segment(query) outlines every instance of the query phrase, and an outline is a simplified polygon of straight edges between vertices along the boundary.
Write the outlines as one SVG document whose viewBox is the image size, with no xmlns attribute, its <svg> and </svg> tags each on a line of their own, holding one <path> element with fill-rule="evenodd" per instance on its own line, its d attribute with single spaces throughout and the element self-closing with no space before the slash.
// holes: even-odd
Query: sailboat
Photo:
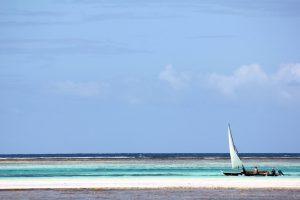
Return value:
<svg viewBox="0 0 300 200">
<path fill-rule="evenodd" d="M 228 124 L 228 130 L 229 148 L 230 156 L 232 169 L 237 169 L 235 168 L 242 170 L 239 172 L 223 172 L 224 175 L 229 176 L 237 176 L 241 175 L 248 176 L 278 176 L 283 175 L 282 171 L 280 170 L 279 169 L 277 173 L 274 169 L 271 172 L 267 171 L 258 171 L 257 167 L 254 171 L 247 171 L 244 166 L 243 163 L 239 157 L 237 148 L 236 147 L 234 143 L 234 142 L 230 126 L 230 124 Z"/>
</svg>

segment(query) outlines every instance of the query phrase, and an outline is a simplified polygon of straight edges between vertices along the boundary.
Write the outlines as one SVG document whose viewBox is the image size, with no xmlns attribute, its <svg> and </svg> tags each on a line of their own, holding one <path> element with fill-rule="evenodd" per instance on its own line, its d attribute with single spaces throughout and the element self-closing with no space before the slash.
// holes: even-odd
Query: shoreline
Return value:
<svg viewBox="0 0 300 200">
<path fill-rule="evenodd" d="M 265 200 L 299 199 L 300 197 L 300 190 L 284 189 L 202 189 L 196 188 L 192 189 L 178 188 L 172 189 L 128 189 L 130 190 L 122 189 L 52 189 L 17 190 L 4 190 L 0 191 L 0 199 L 12 200 L 35 199 L 47 199 L 51 200 L 56 199 L 76 199 L 80 200 L 85 199 L 134 199 L 153 200 L 168 199 L 172 200 L 191 199 L 222 199 L 239 200 L 241 199 L 258 200 L 256 199 Z"/>
<path fill-rule="evenodd" d="M 82 189 L 105 190 L 112 190 L 151 189 L 285 189 L 300 190 L 300 179 L 259 179 L 242 177 L 244 178 L 170 178 L 46 178 L 40 179 L 36 178 L 20 179 L 0 179 L 0 190 L 27 190 L 58 189 L 67 189 L 78 190 Z"/>
</svg>

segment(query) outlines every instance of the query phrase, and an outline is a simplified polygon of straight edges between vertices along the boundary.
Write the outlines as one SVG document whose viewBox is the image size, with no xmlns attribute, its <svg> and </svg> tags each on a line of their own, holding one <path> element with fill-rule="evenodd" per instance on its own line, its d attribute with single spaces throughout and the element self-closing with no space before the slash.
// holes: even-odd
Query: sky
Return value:
<svg viewBox="0 0 300 200">
<path fill-rule="evenodd" d="M 232 132 L 239 152 L 300 152 L 300 16 L 300 1 L 294 0 L 222 0 L 218 1 L 174 0 L 158 1 L 118 0 L 89 1 L 63 0 L 28 1 L 2 0 L 0 4 L 0 153 L 80 153 L 181 152 L 185 153 L 228 152 L 227 123 L 231 124 Z"/>
</svg>

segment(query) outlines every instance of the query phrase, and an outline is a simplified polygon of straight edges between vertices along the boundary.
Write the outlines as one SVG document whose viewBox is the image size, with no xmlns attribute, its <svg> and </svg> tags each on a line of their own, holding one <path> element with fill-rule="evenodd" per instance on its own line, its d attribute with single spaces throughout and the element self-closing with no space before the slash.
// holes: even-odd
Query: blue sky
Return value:
<svg viewBox="0 0 300 200">
<path fill-rule="evenodd" d="M 279 0 L 241 1 L 232 0 L 214 1 L 105 1 L 9 1 L 0 1 L 0 153 L 72 153 L 83 152 L 103 153 L 126 152 L 228 152 L 227 135 L 227 122 L 231 123 L 236 143 L 240 152 L 300 152 L 300 56 L 300 2 L 292 0 L 283 1 Z"/>
</svg>

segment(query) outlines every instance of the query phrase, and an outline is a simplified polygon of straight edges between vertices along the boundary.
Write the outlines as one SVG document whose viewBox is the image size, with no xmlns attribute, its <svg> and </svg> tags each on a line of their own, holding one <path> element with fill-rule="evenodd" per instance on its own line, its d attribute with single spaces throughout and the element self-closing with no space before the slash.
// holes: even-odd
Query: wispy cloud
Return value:
<svg viewBox="0 0 300 200">
<path fill-rule="evenodd" d="M 188 9 L 200 12 L 207 12 L 215 14 L 244 14 L 251 15 L 258 14 L 268 16 L 266 15 L 295 16 L 299 16 L 299 12 L 298 12 L 300 4 L 298 0 L 288 0 L 284 1 L 280 0 L 263 0 L 255 1 L 247 0 L 241 1 L 233 0 L 221 1 L 209 0 L 197 1 L 193 0 L 179 1 L 125 1 L 118 2 L 110 1 L 80 1 L 76 0 L 74 1 L 65 1 L 66 4 L 74 4 L 76 3 L 80 5 L 93 5 L 96 7 L 101 5 L 101 7 L 120 8 L 139 8 L 135 10 L 139 10 L 144 7 L 148 7 L 152 8 L 161 7 L 170 9 L 171 8 L 175 8 Z"/>
<path fill-rule="evenodd" d="M 235 38 L 238 36 L 231 34 L 209 34 L 205 35 L 200 35 L 188 36 L 187 39 L 224 39 Z"/>
<path fill-rule="evenodd" d="M 118 2 L 106 1 L 52 1 L 51 6 L 38 8 L 22 9 L 20 10 L 16 8 L 14 9 L 10 8 L 4 4 L 0 8 L 0 26 L 19 26 L 53 26 L 57 25 L 61 26 L 74 25 L 101 21 L 112 20 L 157 20 L 166 18 L 185 17 L 184 11 L 200 13 L 207 13 L 215 15 L 236 15 L 272 17 L 276 16 L 285 17 L 299 17 L 300 2 L 296 0 L 288 0 L 284 1 L 276 0 L 272 0 L 250 1 L 251 0 L 241 1 L 232 0 L 224 1 L 197 1 L 192 0 L 188 1 L 146 1 L 148 2 L 131 1 Z M 114 8 L 114 12 L 110 11 Z M 83 10 L 88 12 L 82 12 Z"/>
<path fill-rule="evenodd" d="M 70 95 L 82 97 L 98 97 L 104 95 L 105 92 L 108 86 L 108 84 L 100 82 L 79 82 L 67 81 L 63 81 L 61 82 L 57 82 L 53 84 L 52 85 L 51 89 L 56 93 L 66 95 Z"/>
<path fill-rule="evenodd" d="M 45 54 L 50 55 L 73 54 L 125 54 L 146 53 L 150 52 L 145 50 L 132 48 L 125 44 L 122 44 L 110 41 L 105 41 L 91 40 L 76 38 L 62 38 L 60 39 L 4 39 L 0 40 L 0 54 L 39 54 L 37 55 Z"/>
<path fill-rule="evenodd" d="M 174 89 L 179 90 L 184 88 L 187 86 L 190 79 L 190 77 L 187 72 L 178 72 L 174 69 L 172 65 L 169 65 L 165 66 L 164 70 L 160 72 L 158 77 L 160 80 L 170 84 L 168 85 Z"/>
<path fill-rule="evenodd" d="M 76 23 L 78 24 L 80 18 L 77 16 L 72 15 L 72 13 L 67 11 L 58 11 L 50 7 L 50 9 L 48 8 L 41 9 L 35 10 L 30 10 L 22 9 L 24 10 L 14 9 L 5 9 L 5 5 L 4 8 L 0 9 L 0 25 L 3 26 L 36 26 L 59 25 L 70 25 Z"/>
<path fill-rule="evenodd" d="M 74 22 L 70 22 L 54 21 L 22 21 L 6 20 L 7 21 L 2 20 L 1 22 L 0 20 L 0 25 L 3 26 L 19 26 L 17 27 L 24 26 L 40 26 L 57 25 L 67 25 L 74 24 Z"/>
<path fill-rule="evenodd" d="M 84 22 L 93 22 L 111 20 L 152 20 L 171 19 L 180 17 L 182 17 L 177 14 L 169 14 L 157 12 L 156 13 L 150 12 L 138 12 L 134 11 L 136 12 L 127 12 L 103 13 L 93 14 L 89 14 L 84 17 Z"/>
<path fill-rule="evenodd" d="M 85 24 L 86 23 L 100 22 L 110 20 L 158 20 L 166 18 L 172 18 L 180 17 L 177 13 L 155 12 L 147 10 L 133 9 L 131 8 L 137 6 L 136 4 L 128 3 L 112 3 L 109 1 L 93 2 L 92 4 L 97 6 L 93 6 L 88 2 L 80 2 L 79 4 L 72 2 L 64 2 L 59 1 L 60 6 L 57 8 L 54 3 L 50 6 L 39 9 L 30 8 L 32 9 L 4 9 L 0 7 L 0 25 L 5 27 L 24 26 L 22 27 L 31 26 L 53 26 L 57 25 L 61 26 Z M 112 13 L 112 8 L 121 8 L 119 9 L 114 9 Z M 82 12 L 82 10 L 88 10 L 88 12 Z M 69 9 L 71 5 L 72 9 Z M 144 4 L 141 5 L 145 6 Z"/>
<path fill-rule="evenodd" d="M 52 17 L 63 16 L 66 14 L 62 12 L 61 12 L 45 10 L 39 10 L 35 11 L 31 10 L 6 10 L 4 11 L 0 11 L 0 16 L 14 16 L 31 17 L 37 17 L 35 16 L 42 17 L 44 16 L 48 17 Z"/>
</svg>

